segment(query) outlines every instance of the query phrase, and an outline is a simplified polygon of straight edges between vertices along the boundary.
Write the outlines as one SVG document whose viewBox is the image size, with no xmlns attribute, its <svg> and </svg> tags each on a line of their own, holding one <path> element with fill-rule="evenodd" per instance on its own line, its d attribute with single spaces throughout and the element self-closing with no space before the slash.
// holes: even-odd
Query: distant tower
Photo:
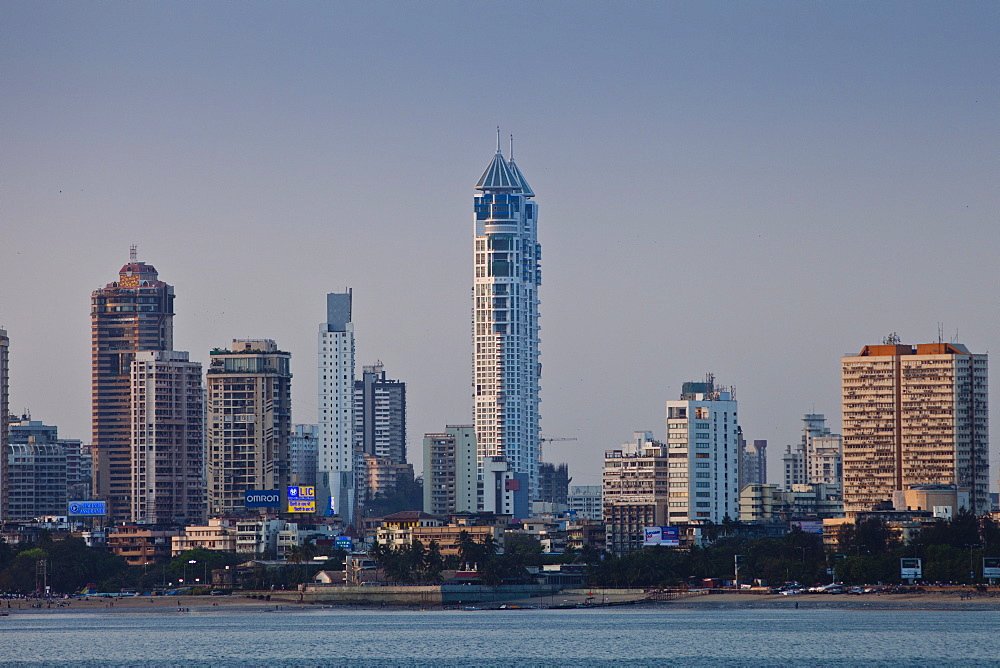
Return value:
<svg viewBox="0 0 1000 668">
<path fill-rule="evenodd" d="M 131 521 L 152 524 L 196 524 L 204 521 L 206 512 L 204 414 L 205 406 L 201 363 L 189 361 L 187 352 L 139 351 L 136 355 L 132 368 L 132 462 L 133 480 Z"/>
<path fill-rule="evenodd" d="M 423 464 L 424 468 L 423 503 L 424 512 L 435 515 L 447 515 L 455 513 L 471 513 L 477 511 L 477 450 L 475 432 L 472 425 L 447 425 L 443 432 L 425 434 L 423 441 Z"/>
<path fill-rule="evenodd" d="M 398 380 L 387 379 L 382 362 L 364 366 L 361 380 L 354 380 L 354 435 L 355 451 L 389 459 L 394 464 L 406 464 L 406 384 Z"/>
<path fill-rule="evenodd" d="M 478 442 L 480 472 L 487 486 L 493 484 L 492 477 L 504 462 L 511 474 L 527 477 L 529 490 L 519 490 L 530 499 L 537 498 L 540 456 L 539 397 L 541 366 L 539 360 L 539 297 L 541 248 L 537 236 L 538 205 L 532 201 L 534 194 L 512 159 L 507 161 L 501 153 L 498 134 L 497 152 L 475 187 L 474 208 L 474 374 L 473 383 L 475 428 Z M 495 490 L 484 489 L 484 507 L 495 505 L 488 501 Z"/>
<path fill-rule="evenodd" d="M 9 398 L 8 394 L 9 372 L 9 338 L 5 329 L 0 329 L 0 523 L 7 518 L 8 458 L 6 454 L 8 450 L 9 408 L 8 404 Z"/>
<path fill-rule="evenodd" d="M 317 503 L 325 514 L 337 514 L 348 524 L 353 523 L 356 505 L 355 488 L 354 417 L 354 389 L 355 355 L 354 327 L 351 321 L 352 305 L 352 292 L 349 288 L 346 293 L 331 293 L 327 295 L 327 320 L 320 324 L 318 342 L 318 421 L 319 433 L 317 487 Z"/>
<path fill-rule="evenodd" d="M 208 462 L 209 512 L 214 516 L 244 512 L 245 490 L 279 490 L 283 493 L 290 482 L 289 442 L 291 437 L 291 390 L 290 353 L 278 350 L 275 341 L 268 339 L 256 340 L 233 340 L 232 350 L 213 350 L 207 375 L 208 395 L 209 454 Z"/>
<path fill-rule="evenodd" d="M 155 267 L 136 260 L 133 246 L 130 261 L 122 267 L 117 280 L 92 293 L 91 302 L 92 331 L 92 450 L 94 458 L 95 496 L 108 502 L 109 519 L 122 520 L 130 518 L 132 509 L 131 430 L 131 370 L 136 353 L 140 351 L 170 351 L 173 347 L 174 288 L 159 280 Z"/>
</svg>

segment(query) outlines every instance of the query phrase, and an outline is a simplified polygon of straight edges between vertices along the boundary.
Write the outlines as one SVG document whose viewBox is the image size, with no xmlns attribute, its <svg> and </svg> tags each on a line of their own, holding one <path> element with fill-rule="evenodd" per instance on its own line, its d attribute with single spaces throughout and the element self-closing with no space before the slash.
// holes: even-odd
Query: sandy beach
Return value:
<svg viewBox="0 0 1000 668">
<path fill-rule="evenodd" d="M 1000 593 L 977 594 L 961 589 L 902 594 L 870 594 L 857 596 L 820 594 L 804 594 L 791 596 L 738 593 L 719 593 L 688 595 L 661 601 L 644 601 L 645 596 L 634 591 L 603 590 L 596 588 L 590 591 L 582 590 L 566 591 L 543 597 L 506 601 L 507 605 L 543 608 L 554 606 L 582 605 L 590 599 L 591 603 L 681 608 L 688 609 L 804 609 L 941 610 L 1000 610 Z M 2 600 L 2 610 L 12 615 L 25 614 L 97 613 L 108 614 L 202 613 L 304 611 L 335 607 L 339 609 L 402 609 L 382 606 L 335 605 L 327 603 L 300 603 L 294 600 L 295 592 L 273 592 L 271 602 L 240 595 L 218 596 L 170 596 L 72 599 L 43 603 L 41 607 L 31 608 L 32 600 Z M 283 601 L 282 593 L 290 597 Z"/>
</svg>

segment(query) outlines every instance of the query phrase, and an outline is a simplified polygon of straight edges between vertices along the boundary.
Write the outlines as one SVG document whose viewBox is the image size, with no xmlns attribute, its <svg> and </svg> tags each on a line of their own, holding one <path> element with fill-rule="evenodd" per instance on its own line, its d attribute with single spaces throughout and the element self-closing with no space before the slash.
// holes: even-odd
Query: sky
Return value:
<svg viewBox="0 0 1000 668">
<path fill-rule="evenodd" d="M 60 436 L 90 441 L 90 292 L 114 280 L 132 245 L 176 289 L 175 348 L 207 364 L 209 350 L 240 338 L 271 338 L 292 354 L 294 422 L 316 422 L 316 341 L 327 293 L 352 287 L 358 368 L 382 360 L 388 376 L 408 383 L 410 459 L 421 469 L 421 434 L 471 421 L 472 188 L 495 151 L 495 127 L 515 136 L 515 156 L 538 201 L 543 280 L 541 290 L 542 430 L 545 437 L 578 439 L 544 444 L 544 460 L 569 463 L 574 484 L 599 484 L 603 453 L 643 429 L 664 437 L 665 402 L 677 398 L 682 383 L 713 373 L 720 384 L 735 387 L 745 437 L 769 440 L 770 478 L 779 481 L 781 451 L 799 438 L 803 413 L 825 413 L 835 431 L 840 426 L 840 358 L 895 332 L 904 342 L 959 341 L 975 352 L 1000 350 L 997 294 L 1000 241 L 1000 4 L 993 2 L 224 2 L 0 2 L 0 322 L 11 338 L 10 410 L 60 427 Z M 993 446 L 994 486 L 1000 460 Z M 1000 401 L 991 410 L 995 432 Z"/>
</svg>

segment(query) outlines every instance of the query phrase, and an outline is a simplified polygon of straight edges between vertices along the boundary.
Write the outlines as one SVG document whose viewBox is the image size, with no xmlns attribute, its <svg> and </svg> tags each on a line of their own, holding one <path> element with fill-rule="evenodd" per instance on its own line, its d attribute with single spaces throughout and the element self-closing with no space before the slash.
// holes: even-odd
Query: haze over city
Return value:
<svg viewBox="0 0 1000 668">
<path fill-rule="evenodd" d="M 578 441 L 545 443 L 544 460 L 569 463 L 575 484 L 597 484 L 603 453 L 640 428 L 663 436 L 665 401 L 678 398 L 681 384 L 713 372 L 719 384 L 735 386 L 745 437 L 770 441 L 772 478 L 777 479 L 782 447 L 798 440 L 803 412 L 825 413 L 836 428 L 840 419 L 840 357 L 896 331 L 905 343 L 958 340 L 975 352 L 993 352 L 1000 337 L 996 303 L 1000 134 L 999 6 L 994 3 L 652 3 L 629 5 L 587 3 L 247 4 L 3 3 L 0 7 L 0 130 L 6 158 L 0 166 L 3 242 L 0 247 L 0 324 L 11 337 L 10 409 L 58 426 L 63 437 L 90 440 L 90 292 L 114 280 L 132 245 L 176 290 L 175 346 L 200 361 L 235 338 L 271 338 L 292 354 L 294 421 L 316 422 L 316 335 L 328 292 L 353 288 L 358 366 L 381 360 L 390 376 L 407 382 L 411 460 L 419 465 L 420 436 L 448 424 L 471 423 L 472 188 L 495 151 L 495 126 L 514 137 L 514 153 L 540 207 L 542 433 Z"/>
</svg>

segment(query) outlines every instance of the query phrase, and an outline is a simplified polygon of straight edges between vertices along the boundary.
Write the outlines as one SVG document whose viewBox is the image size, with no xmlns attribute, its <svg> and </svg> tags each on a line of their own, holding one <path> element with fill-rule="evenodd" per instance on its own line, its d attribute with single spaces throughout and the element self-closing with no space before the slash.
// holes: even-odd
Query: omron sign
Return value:
<svg viewBox="0 0 1000 668">
<path fill-rule="evenodd" d="M 107 514 L 105 501 L 89 500 L 83 500 L 79 501 L 69 501 L 67 508 L 68 509 L 67 516 L 103 516 Z"/>
<path fill-rule="evenodd" d="M 281 494 L 279 490 L 245 490 L 245 507 L 249 508 L 270 507 L 281 507 Z"/>
</svg>

